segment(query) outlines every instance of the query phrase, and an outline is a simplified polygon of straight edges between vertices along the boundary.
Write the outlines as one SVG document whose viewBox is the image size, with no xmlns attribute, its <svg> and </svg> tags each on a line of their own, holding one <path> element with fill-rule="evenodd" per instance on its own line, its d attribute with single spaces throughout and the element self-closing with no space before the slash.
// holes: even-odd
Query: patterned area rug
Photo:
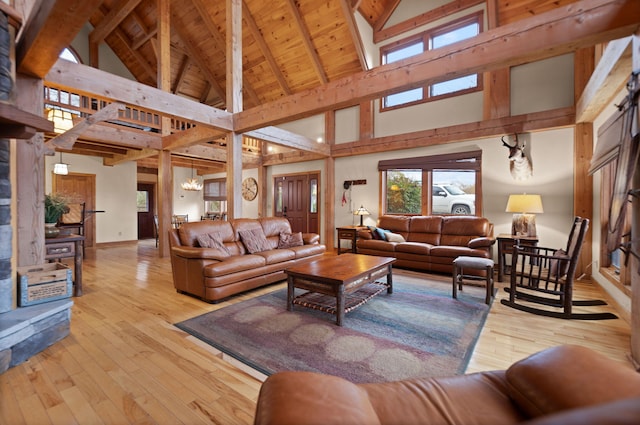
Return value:
<svg viewBox="0 0 640 425">
<path fill-rule="evenodd" d="M 266 375 L 285 370 L 306 370 L 340 376 L 354 382 L 381 382 L 420 377 L 450 376 L 464 372 L 489 310 L 484 301 L 485 288 L 466 285 L 456 300 L 451 298 L 451 283 L 449 279 L 422 275 L 418 278 L 394 275 L 394 294 L 382 293 L 345 316 L 343 328 L 335 325 L 335 316 L 323 312 L 295 306 L 292 312 L 286 311 L 286 288 L 223 308 L 176 324 L 180 328 Z"/>
</svg>

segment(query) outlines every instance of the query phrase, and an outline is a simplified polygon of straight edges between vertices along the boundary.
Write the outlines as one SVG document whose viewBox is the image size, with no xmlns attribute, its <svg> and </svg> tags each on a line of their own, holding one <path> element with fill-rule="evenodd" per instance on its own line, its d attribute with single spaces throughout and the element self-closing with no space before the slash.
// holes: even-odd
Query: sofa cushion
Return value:
<svg viewBox="0 0 640 425">
<path fill-rule="evenodd" d="M 279 239 L 278 248 L 280 249 L 293 247 L 300 246 L 304 244 L 301 232 L 289 233 L 283 233 L 285 232 L 279 234 Z"/>
<path fill-rule="evenodd" d="M 485 237 L 490 236 L 490 224 L 487 218 L 471 216 L 449 216 L 443 218 L 442 232 L 439 244 L 453 246 L 467 246 L 470 240 L 479 237 Z"/>
<path fill-rule="evenodd" d="M 296 260 L 297 259 L 308 257 L 323 254 L 326 250 L 325 245 L 319 244 L 305 244 L 305 245 L 294 247 L 289 248 L 287 249 L 294 252 Z"/>
<path fill-rule="evenodd" d="M 180 243 L 181 246 L 197 247 L 198 245 L 197 236 L 212 233 L 219 233 L 221 242 L 230 242 L 234 240 L 234 232 L 230 222 L 219 220 L 203 220 L 203 221 L 183 223 L 177 231 Z"/>
<path fill-rule="evenodd" d="M 544 416 L 522 423 L 525 425 L 599 425 L 605 424 L 610 425 L 637 425 L 640 417 L 640 398 L 632 398 L 613 402 L 601 404 L 589 407 L 569 410 L 554 414 Z"/>
<path fill-rule="evenodd" d="M 407 237 L 407 241 L 414 242 L 421 242 L 433 245 L 438 245 L 440 241 L 441 230 L 443 218 L 439 216 L 413 216 L 410 221 L 409 235 Z"/>
<path fill-rule="evenodd" d="M 431 252 L 432 245 L 426 243 L 410 242 L 401 243 L 396 245 L 395 250 L 397 252 L 401 252 L 415 254 L 427 255 Z"/>
<path fill-rule="evenodd" d="M 292 250 L 288 249 L 277 249 L 273 250 L 266 250 L 255 253 L 261 256 L 265 259 L 266 264 L 275 264 L 295 259 L 295 254 Z"/>
<path fill-rule="evenodd" d="M 247 250 L 251 254 L 271 249 L 271 247 L 267 240 L 262 228 L 256 228 L 249 230 L 241 230 L 238 232 L 241 240 Z"/>
<path fill-rule="evenodd" d="M 261 267 L 265 266 L 266 262 L 265 258 L 259 255 L 244 254 L 246 255 L 231 256 L 221 261 L 210 264 L 204 267 L 204 277 L 213 277 L 226 275 L 247 270 L 255 270 Z"/>
<path fill-rule="evenodd" d="M 566 410 L 580 408 L 632 397 L 640 397 L 640 374 L 634 374 L 631 365 L 614 362 L 605 356 L 582 346 L 564 345 L 551 348 L 531 356 L 512 365 L 506 372 L 510 395 L 523 411 L 533 418 Z M 589 372 L 597 369 L 597 374 Z"/>
</svg>

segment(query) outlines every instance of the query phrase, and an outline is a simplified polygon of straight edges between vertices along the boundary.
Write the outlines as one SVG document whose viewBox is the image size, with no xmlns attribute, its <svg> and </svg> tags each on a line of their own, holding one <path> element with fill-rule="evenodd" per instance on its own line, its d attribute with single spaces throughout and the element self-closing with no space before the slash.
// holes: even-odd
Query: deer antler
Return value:
<svg viewBox="0 0 640 425">
<path fill-rule="evenodd" d="M 513 146 L 509 145 L 504 139 L 505 136 L 502 136 L 501 140 L 502 140 L 503 145 L 511 149 L 517 146 L 517 133 L 516 136 L 516 144 Z"/>
</svg>

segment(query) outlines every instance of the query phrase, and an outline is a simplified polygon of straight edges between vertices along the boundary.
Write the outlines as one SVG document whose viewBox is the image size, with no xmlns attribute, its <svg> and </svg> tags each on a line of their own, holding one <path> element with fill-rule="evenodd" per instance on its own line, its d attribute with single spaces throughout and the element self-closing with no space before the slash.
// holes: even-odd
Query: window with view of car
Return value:
<svg viewBox="0 0 640 425">
<path fill-rule="evenodd" d="M 464 215 L 475 215 L 481 213 L 481 151 L 475 151 L 457 154 L 449 154 L 412 158 L 380 161 L 378 167 L 383 176 L 382 194 L 383 204 L 383 214 L 422 215 L 443 215 L 447 214 Z"/>
<path fill-rule="evenodd" d="M 388 45 L 381 48 L 381 58 L 382 64 L 389 64 L 418 55 L 426 51 L 435 49 L 477 36 L 481 31 L 482 13 L 477 13 L 472 15 L 400 41 Z M 477 74 L 473 74 L 389 95 L 383 98 L 381 104 L 382 110 L 393 109 L 399 107 L 411 105 L 450 96 L 481 90 L 481 80 Z"/>
</svg>

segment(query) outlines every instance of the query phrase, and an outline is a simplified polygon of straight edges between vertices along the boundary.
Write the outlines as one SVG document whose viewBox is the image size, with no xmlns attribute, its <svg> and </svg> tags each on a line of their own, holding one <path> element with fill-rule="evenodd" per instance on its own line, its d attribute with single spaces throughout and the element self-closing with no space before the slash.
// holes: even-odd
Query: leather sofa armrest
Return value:
<svg viewBox="0 0 640 425">
<path fill-rule="evenodd" d="M 221 261 L 229 257 L 220 254 L 220 250 L 213 248 L 187 247 L 172 247 L 171 249 L 173 254 L 184 258 L 193 259 L 210 259 L 217 260 Z"/>
<path fill-rule="evenodd" d="M 380 421 L 374 409 L 369 400 L 367 392 L 356 385 L 344 379 L 338 377 L 310 372 L 279 372 L 268 377 L 261 387 L 254 421 L 254 425 L 333 425 L 356 424 L 379 425 Z"/>
<path fill-rule="evenodd" d="M 488 248 L 492 246 L 495 242 L 495 238 L 483 237 L 478 237 L 480 238 L 475 238 L 469 241 L 468 246 L 468 247 L 473 249 L 482 248 Z"/>
<path fill-rule="evenodd" d="M 305 245 L 314 244 L 318 244 L 320 239 L 319 235 L 315 233 L 304 233 L 302 234 L 303 242 Z"/>
<path fill-rule="evenodd" d="M 373 237 L 371 230 L 367 229 L 360 229 L 362 230 L 358 230 L 357 235 L 359 239 L 365 239 L 369 240 L 374 238 Z"/>
</svg>

